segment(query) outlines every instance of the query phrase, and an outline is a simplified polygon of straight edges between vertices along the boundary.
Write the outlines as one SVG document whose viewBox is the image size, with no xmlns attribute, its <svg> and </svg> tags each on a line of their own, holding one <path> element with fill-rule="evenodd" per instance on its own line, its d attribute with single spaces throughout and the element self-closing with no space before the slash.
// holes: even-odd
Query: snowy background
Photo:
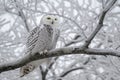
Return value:
<svg viewBox="0 0 120 80">
<path fill-rule="evenodd" d="M 24 56 L 26 38 L 29 32 L 34 28 L 38 26 L 39 26 L 41 17 L 46 14 L 51 14 L 58 15 L 61 19 L 59 28 L 61 32 L 57 47 L 57 48 L 65 46 L 69 43 L 72 42 L 69 46 L 76 46 L 80 45 L 82 46 L 84 42 L 90 35 L 94 30 L 95 29 L 100 16 L 101 12 L 110 0 L 0 0 L 0 63 L 6 63 L 4 62 L 14 61 Z M 19 69 L 17 69 L 1 73 L 0 76 L 0 80 L 57 80 L 61 78 L 61 80 L 120 80 L 120 57 L 91 55 L 78 54 L 76 55 L 72 55 L 62 56 L 56 59 L 57 60 L 53 59 L 54 63 L 50 69 L 48 71 L 45 77 L 47 79 L 42 79 L 43 74 L 42 76 L 40 69 L 41 68 L 38 68 L 26 76 L 22 78 L 19 78 Z M 92 42 L 90 46 L 92 48 L 109 49 L 120 50 L 120 0 L 118 0 L 115 4 L 109 11 L 105 17 L 105 18 L 102 29 L 101 29 Z M 46 64 L 41 65 L 45 71 L 46 69 Z M 74 38 L 75 36 L 79 36 L 79 38 L 75 39 Z"/>
</svg>

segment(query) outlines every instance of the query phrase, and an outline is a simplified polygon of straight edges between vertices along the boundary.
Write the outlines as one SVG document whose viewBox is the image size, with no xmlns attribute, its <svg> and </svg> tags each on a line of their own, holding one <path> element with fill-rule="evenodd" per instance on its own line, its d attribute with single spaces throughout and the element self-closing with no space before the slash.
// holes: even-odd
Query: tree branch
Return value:
<svg viewBox="0 0 120 80">
<path fill-rule="evenodd" d="M 105 50 L 106 49 L 94 49 L 96 48 L 92 49 L 85 49 L 85 50 L 81 47 L 62 47 L 64 48 L 60 48 L 52 50 L 47 53 L 42 54 L 36 53 L 34 55 L 28 54 L 26 54 L 23 58 L 19 59 L 16 61 L 14 61 L 6 63 L 0 64 L 0 72 L 2 72 L 15 69 L 21 67 L 30 62 L 35 60 L 51 57 L 60 56 L 64 55 L 77 54 L 81 54 L 96 55 L 108 55 L 120 57 L 120 55 L 118 51 L 113 50 L 109 49 Z"/>
<path fill-rule="evenodd" d="M 27 21 L 22 9 L 20 8 L 17 1 L 15 0 L 14 1 L 16 6 L 18 10 L 18 16 L 20 16 L 23 21 L 25 25 L 25 27 L 28 33 L 29 31 L 30 33 L 29 25 L 28 27 Z"/>
<path fill-rule="evenodd" d="M 104 19 L 106 14 L 114 4 L 117 0 L 111 0 L 111 2 L 107 5 L 109 6 L 106 6 L 103 10 L 99 19 L 98 24 L 96 28 L 93 33 L 89 36 L 87 40 L 86 40 L 84 45 L 83 48 L 88 48 L 89 45 L 96 35 L 100 30 L 102 28 Z"/>
<path fill-rule="evenodd" d="M 88 58 L 83 64 L 83 65 L 78 67 L 72 68 L 72 66 L 76 64 L 71 64 L 73 65 L 69 67 L 68 66 L 67 70 L 63 71 L 60 75 L 60 77 L 59 75 L 60 79 L 57 79 L 59 80 L 63 80 L 61 78 L 63 78 L 64 77 L 73 71 L 80 69 L 86 69 L 85 66 L 88 62 L 89 64 L 90 58 Z"/>
<path fill-rule="evenodd" d="M 72 68 L 64 72 L 60 75 L 59 79 L 56 80 L 63 80 L 60 78 L 64 77 L 71 72 L 76 71 L 74 70 L 85 69 L 84 67 L 75 67 L 77 68 Z"/>
<path fill-rule="evenodd" d="M 80 67 L 72 68 L 62 73 L 60 77 L 64 77 L 65 76 L 71 72 L 79 69 L 85 69 L 84 65 L 83 67 Z"/>
<path fill-rule="evenodd" d="M 54 62 L 51 62 L 49 66 L 48 64 L 48 68 L 44 69 L 46 70 L 44 72 L 43 69 L 42 70 L 41 65 L 40 67 L 42 76 L 42 80 L 46 80 L 46 77 L 49 70 L 51 69 L 55 62 L 59 57 L 55 57 Z"/>
</svg>

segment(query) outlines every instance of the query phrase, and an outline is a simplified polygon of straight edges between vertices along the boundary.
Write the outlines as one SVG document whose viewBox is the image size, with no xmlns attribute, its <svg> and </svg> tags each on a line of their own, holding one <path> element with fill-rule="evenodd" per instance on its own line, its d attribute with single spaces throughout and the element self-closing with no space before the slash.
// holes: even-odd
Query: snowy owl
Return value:
<svg viewBox="0 0 120 80">
<path fill-rule="evenodd" d="M 46 15 L 41 18 L 41 23 L 39 27 L 37 27 L 31 31 L 27 39 L 26 45 L 27 51 L 26 53 L 33 54 L 37 52 L 41 53 L 42 52 L 48 51 L 55 48 L 56 44 L 57 41 L 60 33 L 59 29 L 57 28 L 59 25 L 59 18 L 57 16 L 53 15 Z M 46 59 L 42 59 L 34 61 L 31 62 L 22 67 L 21 66 L 20 72 L 20 76 L 22 77 L 27 74 L 28 74 L 41 64 L 45 62 L 48 62 L 48 59 L 44 58 Z"/>
</svg>

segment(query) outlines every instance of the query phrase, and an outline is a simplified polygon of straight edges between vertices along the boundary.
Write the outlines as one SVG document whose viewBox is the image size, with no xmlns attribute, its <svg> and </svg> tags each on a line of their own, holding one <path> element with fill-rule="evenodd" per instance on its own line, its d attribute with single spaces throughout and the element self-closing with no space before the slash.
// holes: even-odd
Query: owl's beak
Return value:
<svg viewBox="0 0 120 80">
<path fill-rule="evenodd" d="M 53 24 L 54 24 L 54 21 L 50 22 Z"/>
</svg>

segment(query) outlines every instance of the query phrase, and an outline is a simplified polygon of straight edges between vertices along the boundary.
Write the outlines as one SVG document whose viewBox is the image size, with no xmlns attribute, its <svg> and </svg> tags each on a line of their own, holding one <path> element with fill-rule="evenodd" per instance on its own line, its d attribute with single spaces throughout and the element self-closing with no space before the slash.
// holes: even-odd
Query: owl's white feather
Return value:
<svg viewBox="0 0 120 80">
<path fill-rule="evenodd" d="M 27 40 L 26 46 L 27 48 L 27 52 L 25 53 L 32 54 L 33 54 L 37 52 L 42 52 L 46 50 L 48 51 L 55 48 L 56 44 L 57 41 L 60 33 L 60 31 L 56 28 L 60 25 L 58 25 L 59 21 L 58 17 L 57 17 L 53 15 L 45 15 L 47 16 L 43 16 L 43 18 L 41 20 L 41 26 L 37 27 L 31 31 Z M 20 69 L 20 71 L 21 77 L 31 72 L 32 71 L 41 64 L 45 62 L 48 62 L 48 59 L 40 59 L 42 60 L 33 61 L 27 64 Z"/>
</svg>

